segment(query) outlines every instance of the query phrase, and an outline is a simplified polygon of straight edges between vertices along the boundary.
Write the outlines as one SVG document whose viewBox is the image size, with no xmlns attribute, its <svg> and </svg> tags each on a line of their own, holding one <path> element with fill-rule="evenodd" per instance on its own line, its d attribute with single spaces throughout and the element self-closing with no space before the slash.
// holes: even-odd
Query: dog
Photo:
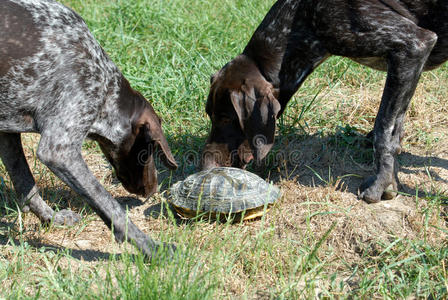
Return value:
<svg viewBox="0 0 448 300">
<path fill-rule="evenodd" d="M 151 256 L 160 245 L 142 232 L 128 219 L 123 208 L 104 188 L 89 170 L 81 155 L 82 142 L 87 138 L 97 141 L 106 158 L 114 168 L 118 178 L 129 192 L 147 197 L 157 191 L 157 175 L 154 163 L 155 150 L 160 149 L 161 158 L 169 168 L 175 169 L 177 165 L 162 131 L 160 119 L 152 107 L 141 94 L 133 89 L 91 34 L 82 18 L 72 10 L 52 0 L 2 0 L 0 4 L 0 156 L 21 199 L 20 205 L 24 211 L 30 210 L 43 222 L 72 225 L 79 221 L 79 215 L 69 210 L 54 211 L 42 200 L 24 155 L 21 143 L 21 132 L 35 132 L 41 134 L 36 156 L 64 182 L 83 197 L 109 228 L 113 228 L 116 240 L 121 243 L 126 239 L 134 243 L 144 254 Z"/>
<path fill-rule="evenodd" d="M 403 134 L 403 125 L 405 114 L 422 72 L 436 68 L 448 60 L 448 0 L 336 0 L 332 1 L 318 0 L 309 1 L 293 0 L 280 0 L 275 3 L 254 33 L 244 51 L 211 77 L 211 86 L 206 105 L 206 111 L 212 122 L 211 130 L 202 154 L 202 169 L 218 166 L 228 166 L 245 167 L 253 158 L 257 163 L 266 156 L 274 143 L 275 123 L 286 107 L 288 102 L 310 73 L 330 56 L 335 55 L 347 57 L 357 62 L 379 70 L 387 71 L 387 77 L 379 109 L 372 132 L 374 149 L 375 174 L 364 181 L 359 190 L 359 197 L 369 203 L 374 203 L 384 199 L 392 199 L 396 194 L 398 186 L 396 155 L 400 152 L 400 141 Z"/>
</svg>

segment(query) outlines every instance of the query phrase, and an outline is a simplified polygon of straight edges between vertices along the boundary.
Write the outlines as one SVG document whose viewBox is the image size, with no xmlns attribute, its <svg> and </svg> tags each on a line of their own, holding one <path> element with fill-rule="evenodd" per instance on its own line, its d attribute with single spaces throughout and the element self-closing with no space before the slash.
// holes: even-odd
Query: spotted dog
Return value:
<svg viewBox="0 0 448 300">
<path fill-rule="evenodd" d="M 286 107 L 288 102 L 310 73 L 331 55 L 343 56 L 370 67 L 387 72 L 387 77 L 379 109 L 372 132 L 376 173 L 364 181 L 360 188 L 360 198 L 370 203 L 393 198 L 398 185 L 396 156 L 399 152 L 405 114 L 422 72 L 436 68 L 448 59 L 448 0 L 311 0 L 279 0 L 273 6 L 255 32 L 243 52 L 227 64 L 212 77 L 210 91 L 206 106 L 206 110 L 212 121 L 212 127 L 202 157 L 202 168 L 224 165 L 243 167 L 254 158 L 258 161 L 264 158 L 274 144 L 275 123 Z"/>
<path fill-rule="evenodd" d="M 42 200 L 23 153 L 20 134 L 24 132 L 36 132 L 41 134 L 36 155 L 48 168 L 74 190 L 85 198 L 88 203 L 114 232 L 117 241 L 122 242 L 126 238 L 136 244 L 145 254 L 150 255 L 159 245 L 142 232 L 128 219 L 122 207 L 104 188 L 89 170 L 81 155 L 81 146 L 86 137 L 96 140 L 126 189 L 130 192 L 146 196 L 153 194 L 157 188 L 157 177 L 153 157 L 158 149 L 167 167 L 177 167 L 161 128 L 161 121 L 151 106 L 141 94 L 131 88 L 129 83 L 95 40 L 81 17 L 70 9 L 52 0 L 1 0 L 0 5 L 0 156 L 8 172 L 16 190 L 23 198 L 21 205 L 24 210 L 30 210 L 44 222 L 71 225 L 79 221 L 79 216 L 68 209 L 55 212 Z"/>
</svg>

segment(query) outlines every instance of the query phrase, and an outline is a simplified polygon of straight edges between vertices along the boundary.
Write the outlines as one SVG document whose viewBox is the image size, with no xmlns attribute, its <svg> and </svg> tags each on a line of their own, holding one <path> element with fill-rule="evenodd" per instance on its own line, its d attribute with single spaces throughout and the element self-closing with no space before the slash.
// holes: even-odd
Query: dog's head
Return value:
<svg viewBox="0 0 448 300">
<path fill-rule="evenodd" d="M 154 156 L 159 156 L 166 166 L 171 169 L 176 169 L 177 165 L 162 131 L 161 120 L 152 107 L 141 94 L 131 89 L 125 80 L 120 97 L 120 116 L 128 119 L 124 122 L 129 124 L 126 135 L 120 145 L 111 145 L 107 143 L 99 142 L 101 148 L 107 158 L 114 168 L 118 178 L 125 188 L 129 192 L 144 196 L 149 196 L 156 192 L 158 184 L 157 178 L 157 174 L 154 161 Z"/>
<path fill-rule="evenodd" d="M 281 107 L 277 99 L 279 93 L 263 76 L 253 61 L 244 55 L 240 55 L 225 66 L 211 78 L 211 86 L 205 110 L 211 119 L 212 127 L 202 157 L 202 168 L 205 169 L 218 166 L 231 166 L 243 168 L 253 159 L 258 162 L 266 156 L 274 143 L 275 127 L 276 119 Z"/>
</svg>

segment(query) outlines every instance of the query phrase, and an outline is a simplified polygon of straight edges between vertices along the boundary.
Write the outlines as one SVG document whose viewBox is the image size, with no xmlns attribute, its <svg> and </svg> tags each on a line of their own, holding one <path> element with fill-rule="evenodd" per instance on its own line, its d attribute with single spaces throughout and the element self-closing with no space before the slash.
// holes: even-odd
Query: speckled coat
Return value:
<svg viewBox="0 0 448 300">
<path fill-rule="evenodd" d="M 109 227 L 113 227 L 117 240 L 122 241 L 127 237 L 149 256 L 157 244 L 139 230 L 126 216 L 120 205 L 101 185 L 89 170 L 81 155 L 81 145 L 86 138 L 97 140 L 106 157 L 114 167 L 118 177 L 128 191 L 148 196 L 157 190 L 157 178 L 153 158 L 156 150 L 160 150 L 161 156 L 169 167 L 175 168 L 176 164 L 161 129 L 161 122 L 151 106 L 141 94 L 131 88 L 128 82 L 96 41 L 79 15 L 70 9 L 52 0 L 1 0 L 0 5 L 0 155 L 17 191 L 23 198 L 23 210 L 30 209 L 44 222 L 53 222 L 59 224 L 74 224 L 80 217 L 67 209 L 55 213 L 41 198 L 24 156 L 19 133 L 36 132 L 41 134 L 37 154 L 38 158 L 75 191 L 82 195 Z"/>
</svg>

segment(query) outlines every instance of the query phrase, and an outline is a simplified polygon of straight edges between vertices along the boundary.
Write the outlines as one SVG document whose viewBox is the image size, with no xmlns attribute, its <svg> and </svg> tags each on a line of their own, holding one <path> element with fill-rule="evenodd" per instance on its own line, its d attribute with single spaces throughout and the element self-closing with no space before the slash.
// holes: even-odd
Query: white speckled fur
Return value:
<svg viewBox="0 0 448 300">
<path fill-rule="evenodd" d="M 15 131 L 19 132 L 30 131 L 40 132 L 46 125 L 47 116 L 57 112 L 66 111 L 67 115 L 63 122 L 75 122 L 78 127 L 78 122 L 81 118 L 87 126 L 91 127 L 90 131 L 97 134 L 104 133 L 118 143 L 123 134 L 122 124 L 106 123 L 101 117 L 101 111 L 112 111 L 117 110 L 116 101 L 118 97 L 121 74 L 115 65 L 107 56 L 92 36 L 86 25 L 72 10 L 53 1 L 13 0 L 30 12 L 42 32 L 39 41 L 42 48 L 32 56 L 21 60 L 14 65 L 5 76 L 0 78 L 0 84 L 2 88 L 0 95 L 0 119 L 14 116 L 14 120 L 0 122 L 0 131 Z M 22 124 L 17 124 L 17 112 L 34 110 L 35 122 Z M 23 71 L 32 68 L 37 76 L 31 77 Z M 61 19 L 64 19 L 77 26 L 62 26 Z M 97 115 L 87 114 L 89 119 L 84 119 L 88 111 L 97 111 Z M 80 68 L 78 72 L 69 71 L 73 68 Z M 50 125 L 58 127 L 59 123 Z M 80 89 L 81 84 L 86 88 Z M 15 99 L 22 99 L 18 103 Z M 76 115 L 72 113 L 79 111 Z"/>
<path fill-rule="evenodd" d="M 105 190 L 89 170 L 81 155 L 81 146 L 86 137 L 97 138 L 111 163 L 123 156 L 127 164 L 130 158 L 125 156 L 136 139 L 136 125 L 141 126 L 137 129 L 146 133 L 147 123 L 134 124 L 140 116 L 145 116 L 145 120 L 154 124 L 148 134 L 166 142 L 161 129 L 159 120 L 154 111 L 142 96 L 131 89 L 118 69 L 96 41 L 81 18 L 74 11 L 52 0 L 2 0 L 0 4 L 0 155 L 18 193 L 24 197 L 22 205 L 25 209 L 29 208 L 44 222 L 54 222 L 58 224 L 75 224 L 80 216 L 66 209 L 55 213 L 41 198 L 24 156 L 20 140 L 20 132 L 36 132 L 41 134 L 37 155 L 54 173 L 78 193 L 83 196 L 109 227 L 113 226 L 116 239 L 122 242 L 125 238 L 134 242 L 149 257 L 159 245 L 143 233 L 126 217 L 126 213 L 116 200 Z M 156 171 L 140 165 L 142 179 L 151 178 L 151 190 L 157 187 Z M 164 152 L 172 155 L 166 145 Z M 152 155 L 147 162 L 153 166 Z M 121 162 L 115 161 L 114 168 Z M 133 163 L 138 157 L 131 157 Z"/>
</svg>

